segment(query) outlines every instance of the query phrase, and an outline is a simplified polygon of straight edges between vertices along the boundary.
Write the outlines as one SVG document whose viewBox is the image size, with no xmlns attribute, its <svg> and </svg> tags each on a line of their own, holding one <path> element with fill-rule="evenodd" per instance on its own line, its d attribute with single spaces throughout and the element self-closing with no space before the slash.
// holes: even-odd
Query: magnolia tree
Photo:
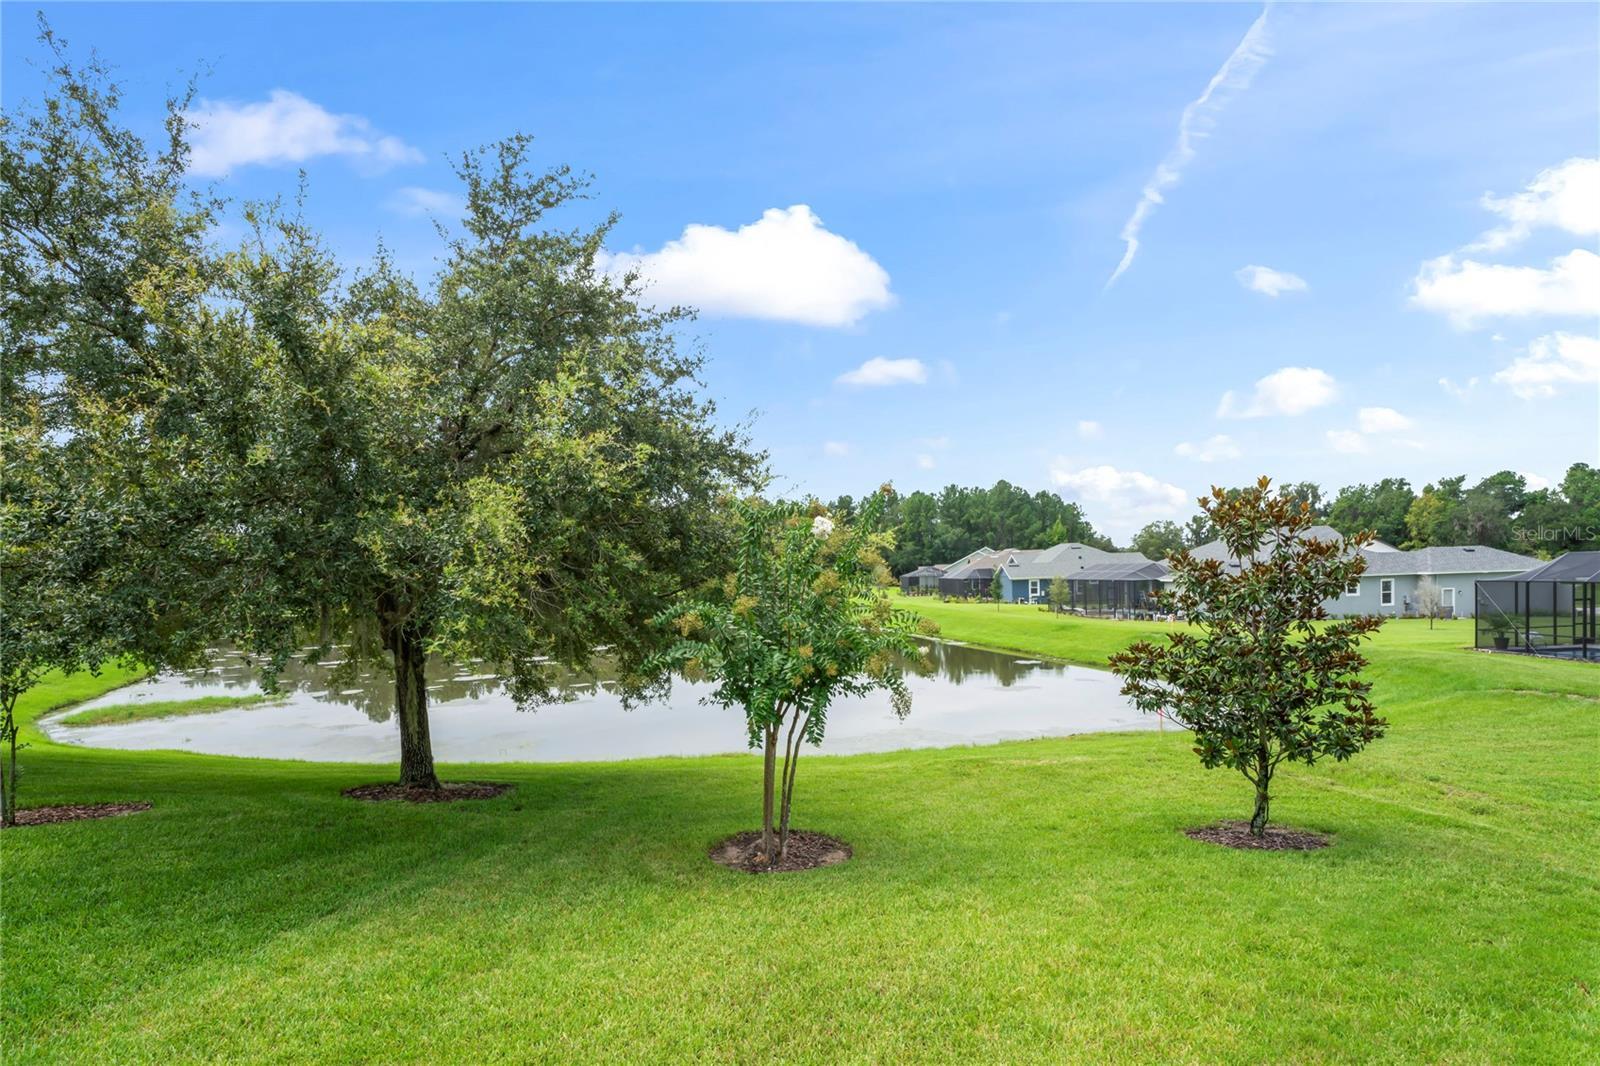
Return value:
<svg viewBox="0 0 1600 1066">
<path fill-rule="evenodd" d="M 904 679 L 905 670 L 924 670 L 926 652 L 915 635 L 938 630 L 909 611 L 894 609 L 873 580 L 889 538 L 876 531 L 887 496 L 881 493 L 865 506 L 853 524 L 828 517 L 819 507 L 749 501 L 735 506 L 740 532 L 732 570 L 713 594 L 682 601 L 657 617 L 656 625 L 676 638 L 654 662 L 659 670 L 681 669 L 716 681 L 708 701 L 744 710 L 751 747 L 761 746 L 764 754 L 761 862 L 769 867 L 786 859 L 796 772 L 802 743 L 821 744 L 830 706 L 837 697 L 888 689 L 897 714 L 908 713 L 911 698 Z"/>
<path fill-rule="evenodd" d="M 1329 620 L 1322 604 L 1365 571 L 1365 560 L 1357 550 L 1373 540 L 1369 532 L 1331 542 L 1303 536 L 1315 519 L 1306 504 L 1272 494 L 1264 477 L 1254 487 L 1234 494 L 1218 489 L 1198 502 L 1234 561 L 1200 560 L 1183 551 L 1172 558 L 1172 589 L 1159 597 L 1166 609 L 1183 612 L 1196 628 L 1170 634 L 1165 645 L 1140 641 L 1110 659 L 1113 670 L 1123 679 L 1123 692 L 1142 710 L 1160 715 L 1194 732 L 1196 753 L 1206 768 L 1225 766 L 1239 771 L 1254 787 L 1256 797 L 1249 832 L 1260 837 L 1267 827 L 1273 775 L 1282 763 L 1348 759 L 1384 733 L 1386 722 L 1374 715 L 1359 645 L 1383 623 L 1375 615 Z"/>
</svg>

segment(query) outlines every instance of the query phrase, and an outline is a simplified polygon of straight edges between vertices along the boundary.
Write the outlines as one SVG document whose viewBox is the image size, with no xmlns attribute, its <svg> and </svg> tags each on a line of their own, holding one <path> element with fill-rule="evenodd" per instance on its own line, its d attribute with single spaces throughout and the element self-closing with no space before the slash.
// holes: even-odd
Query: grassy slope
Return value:
<svg viewBox="0 0 1600 1066">
<path fill-rule="evenodd" d="M 61 718 L 61 724 L 79 727 L 125 723 L 160 718 L 207 714 L 259 704 L 273 698 L 262 694 L 242 696 L 211 696 L 193 699 L 156 701 L 105 705 L 72 713 Z"/>
<path fill-rule="evenodd" d="M 1337 847 L 1304 855 L 1235 853 L 1190 842 L 1177 829 L 1247 809 L 1241 781 L 1199 768 L 1181 734 L 1103 735 L 990 747 L 809 760 L 801 769 L 799 822 L 852 840 L 852 863 L 799 877 L 753 878 L 712 867 L 704 849 L 755 817 L 758 764 L 748 756 L 598 765 L 455 767 L 452 775 L 515 780 L 519 790 L 499 801 L 420 807 L 369 806 L 340 799 L 337 789 L 387 775 L 374 768 L 91 751 L 40 744 L 26 753 L 25 802 L 153 799 L 146 815 L 2 833 L 5 1061 L 459 1061 L 604 1059 L 1095 1061 L 1594 1061 L 1600 986 L 1595 757 L 1600 748 L 1600 670 L 1460 652 L 1467 627 L 1390 626 L 1374 650 L 1379 694 L 1392 735 L 1354 763 L 1286 773 L 1275 815 L 1338 835 Z M 933 606 L 948 636 L 1091 661 L 1142 632 L 1131 624 L 1053 620 L 1034 610 Z"/>
<path fill-rule="evenodd" d="M 38 718 L 55 710 L 93 698 L 149 676 L 149 671 L 143 667 L 109 663 L 96 674 L 86 672 L 65 676 L 57 672 L 47 675 L 38 686 L 19 696 L 15 714 L 23 728 L 22 741 L 26 743 L 44 740 L 33 724 Z"/>
</svg>

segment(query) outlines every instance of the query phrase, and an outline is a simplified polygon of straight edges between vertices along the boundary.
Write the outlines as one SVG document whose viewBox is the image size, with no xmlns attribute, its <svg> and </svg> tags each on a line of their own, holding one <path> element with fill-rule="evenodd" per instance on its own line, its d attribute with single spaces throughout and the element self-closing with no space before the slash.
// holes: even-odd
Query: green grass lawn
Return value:
<svg viewBox="0 0 1600 1066">
<path fill-rule="evenodd" d="M 105 705 L 68 714 L 61 719 L 61 724 L 80 727 L 86 726 L 116 724 L 152 719 L 213 713 L 236 708 L 258 705 L 274 698 L 262 693 L 243 696 L 211 696 L 186 700 L 151 701 Z"/>
<path fill-rule="evenodd" d="M 1600 669 L 1468 652 L 1470 624 L 1388 626 L 1373 647 L 1376 696 L 1391 734 L 1350 764 L 1284 771 L 1272 812 L 1281 821 L 1336 834 L 1336 846 L 1316 853 L 1239 853 L 1188 840 L 1181 828 L 1249 813 L 1249 789 L 1235 773 L 1202 770 L 1181 733 L 1097 735 L 987 747 L 803 760 L 796 823 L 840 835 L 856 846 L 851 863 L 801 875 L 753 877 L 713 866 L 704 855 L 714 840 L 757 823 L 759 761 L 746 756 L 591 765 L 447 766 L 447 776 L 515 781 L 517 791 L 495 801 L 411 807 L 345 801 L 337 790 L 391 775 L 393 768 L 82 750 L 29 737 L 23 803 L 152 800 L 145 814 L 2 833 L 4 1062 L 178 1062 L 871 1061 L 1594 1062 L 1600 1045 Z M 953 638 L 1092 663 L 1151 627 L 1050 617 L 1039 610 L 917 603 Z M 31 700 L 27 714 L 109 687 L 72 677 Z"/>
</svg>

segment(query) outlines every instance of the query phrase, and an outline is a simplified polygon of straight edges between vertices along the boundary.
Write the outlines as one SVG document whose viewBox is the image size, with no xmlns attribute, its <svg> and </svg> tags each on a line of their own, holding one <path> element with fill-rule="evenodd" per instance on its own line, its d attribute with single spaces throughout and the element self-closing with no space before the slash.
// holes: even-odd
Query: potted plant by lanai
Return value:
<svg viewBox="0 0 1600 1066">
<path fill-rule="evenodd" d="M 1490 622 L 1489 627 L 1493 637 L 1493 645 L 1496 650 L 1508 650 L 1510 639 L 1514 632 L 1514 626 L 1510 620 L 1502 616 L 1494 619 Z"/>
</svg>

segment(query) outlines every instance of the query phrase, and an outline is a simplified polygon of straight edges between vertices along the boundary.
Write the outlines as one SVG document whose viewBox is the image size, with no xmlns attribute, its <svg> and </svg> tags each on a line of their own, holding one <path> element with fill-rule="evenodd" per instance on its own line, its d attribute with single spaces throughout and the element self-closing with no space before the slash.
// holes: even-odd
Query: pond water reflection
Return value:
<svg viewBox="0 0 1600 1066">
<path fill-rule="evenodd" d="M 700 704 L 711 686 L 679 679 L 664 699 L 626 710 L 604 677 L 574 679 L 568 687 L 574 700 L 520 712 L 489 666 L 435 662 L 429 666 L 430 724 L 436 757 L 441 761 L 583 761 L 747 751 L 742 716 L 735 710 Z M 823 753 L 837 754 L 984 743 L 1086 732 L 1153 728 L 1156 723 L 1133 708 L 1119 693 L 1117 680 L 1108 673 L 943 642 L 931 642 L 932 674 L 908 679 L 914 698 L 911 714 L 903 721 L 894 715 L 886 693 L 841 700 L 831 708 Z M 392 719 L 392 679 L 383 671 L 334 672 L 332 660 L 315 667 L 294 666 L 281 677 L 282 701 L 215 713 L 82 728 L 61 726 L 59 713 L 41 722 L 51 738 L 64 743 L 126 749 L 174 749 L 214 754 L 333 761 L 391 762 L 398 760 L 398 727 Z M 239 655 L 218 652 L 208 670 L 161 676 L 108 694 L 77 708 L 133 702 L 261 692 L 253 670 Z"/>
</svg>

